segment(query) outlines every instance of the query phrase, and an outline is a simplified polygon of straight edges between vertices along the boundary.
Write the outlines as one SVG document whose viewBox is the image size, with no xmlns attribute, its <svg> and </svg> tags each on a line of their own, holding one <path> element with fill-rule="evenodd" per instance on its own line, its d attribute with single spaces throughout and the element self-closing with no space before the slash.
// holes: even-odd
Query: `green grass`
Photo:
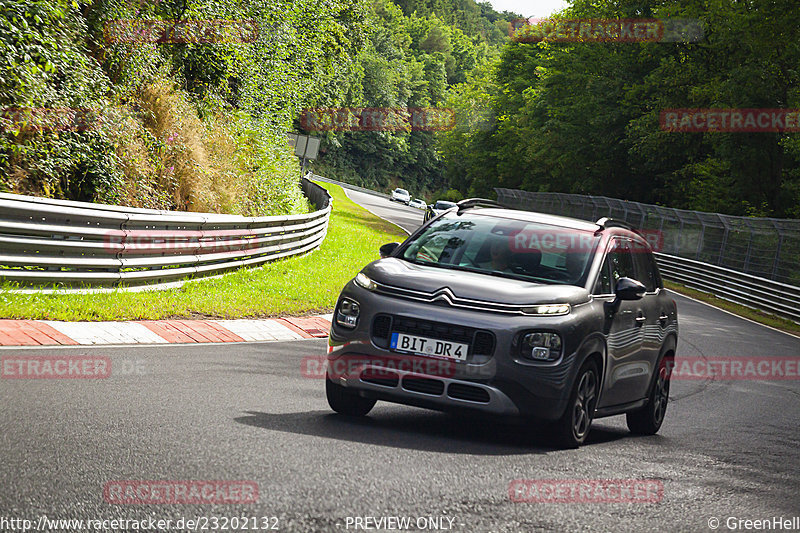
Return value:
<svg viewBox="0 0 800 533">
<path fill-rule="evenodd" d="M 775 328 L 784 331 L 795 334 L 800 334 L 800 325 L 792 321 L 754 309 L 737 304 L 717 297 L 708 293 L 696 290 L 674 282 L 664 281 L 665 287 L 678 293 L 686 295 L 749 319 Z"/>
<path fill-rule="evenodd" d="M 373 215 L 348 199 L 340 187 L 321 183 L 333 196 L 333 207 L 327 236 L 321 248 L 309 254 L 267 264 L 259 268 L 239 270 L 218 278 L 191 282 L 178 289 L 141 292 L 114 292 L 94 294 L 17 294 L 0 291 L 0 318 L 63 320 L 67 321 L 163 319 L 170 318 L 236 318 L 299 315 L 330 312 L 342 287 L 367 263 L 378 258 L 378 247 L 384 243 L 404 240 L 406 235 L 393 225 Z"/>
</svg>

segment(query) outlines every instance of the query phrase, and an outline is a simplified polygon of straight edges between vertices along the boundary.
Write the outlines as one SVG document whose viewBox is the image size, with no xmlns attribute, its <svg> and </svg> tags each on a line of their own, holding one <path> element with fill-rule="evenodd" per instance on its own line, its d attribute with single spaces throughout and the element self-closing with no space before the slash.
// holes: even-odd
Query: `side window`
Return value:
<svg viewBox="0 0 800 533">
<path fill-rule="evenodd" d="M 607 256 L 604 261 L 592 294 L 597 295 L 614 293 L 612 292 L 609 263 L 609 257 Z"/>
<path fill-rule="evenodd" d="M 656 272 L 652 255 L 644 249 L 637 249 L 637 253 L 634 254 L 634 258 L 636 263 L 637 275 L 636 279 L 643 283 L 645 285 L 647 292 L 654 292 L 658 286 L 658 282 Z"/>
<path fill-rule="evenodd" d="M 629 242 L 621 239 L 613 239 L 612 246 L 607 256 L 610 261 L 612 282 L 614 289 L 619 279 L 623 277 L 628 277 L 637 280 L 637 276 Z"/>
</svg>

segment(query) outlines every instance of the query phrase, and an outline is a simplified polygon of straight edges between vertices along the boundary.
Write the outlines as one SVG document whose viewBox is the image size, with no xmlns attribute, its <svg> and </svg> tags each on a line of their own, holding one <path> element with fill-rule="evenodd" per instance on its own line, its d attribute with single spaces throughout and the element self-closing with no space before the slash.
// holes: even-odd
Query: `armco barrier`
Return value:
<svg viewBox="0 0 800 533">
<path fill-rule="evenodd" d="M 784 281 L 797 279 L 798 273 L 796 259 L 800 245 L 800 220 L 756 219 L 674 209 L 602 197 L 555 193 L 543 193 L 497 188 L 498 201 L 508 207 L 573 217 L 593 221 L 603 216 L 619 218 L 639 228 L 657 230 L 663 236 L 664 248 L 655 255 L 664 278 L 736 303 L 789 319 L 800 323 L 800 287 Z"/>
<path fill-rule="evenodd" d="M 296 215 L 256 217 L 152 210 L 6 194 L 0 194 L 0 281 L 17 282 L 21 288 L 43 286 L 63 288 L 112 287 L 162 284 L 195 276 L 206 276 L 308 252 L 318 247 L 326 235 L 332 205 L 330 195 L 320 186 L 304 178 L 301 185 L 306 196 L 317 208 L 312 213 Z"/>
<path fill-rule="evenodd" d="M 347 189 L 349 189 L 385 198 L 390 198 L 390 195 L 361 187 L 347 183 L 316 175 L 309 172 L 306 176 L 316 181 L 320 181 L 335 184 Z"/>
<path fill-rule="evenodd" d="M 671 255 L 656 253 L 659 268 L 664 278 L 678 282 L 688 287 L 712 294 L 720 298 L 786 318 L 800 323 L 800 287 L 780 283 L 713 265 Z"/>
</svg>

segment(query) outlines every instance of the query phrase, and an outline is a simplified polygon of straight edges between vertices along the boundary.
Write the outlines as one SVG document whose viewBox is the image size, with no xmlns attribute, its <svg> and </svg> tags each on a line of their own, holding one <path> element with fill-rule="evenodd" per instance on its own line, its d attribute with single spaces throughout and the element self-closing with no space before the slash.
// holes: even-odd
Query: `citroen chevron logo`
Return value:
<svg viewBox="0 0 800 533">
<path fill-rule="evenodd" d="M 453 304 L 456 297 L 449 288 L 445 287 L 435 292 L 432 298 L 432 301 L 443 301 L 451 305 Z"/>
</svg>

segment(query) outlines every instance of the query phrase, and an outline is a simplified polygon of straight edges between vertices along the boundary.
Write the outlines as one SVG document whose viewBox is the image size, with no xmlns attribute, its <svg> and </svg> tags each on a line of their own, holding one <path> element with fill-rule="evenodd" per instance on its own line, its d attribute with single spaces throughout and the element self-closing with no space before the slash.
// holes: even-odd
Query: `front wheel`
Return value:
<svg viewBox="0 0 800 533">
<path fill-rule="evenodd" d="M 632 433 L 643 435 L 653 435 L 658 432 L 664 420 L 669 397 L 671 358 L 664 358 L 660 363 L 646 406 L 626 414 L 627 426 Z"/>
<path fill-rule="evenodd" d="M 584 363 L 579 372 L 569 398 L 568 405 L 564 413 L 554 426 L 555 436 L 559 444 L 567 448 L 576 448 L 585 442 L 590 430 L 596 406 L 599 389 L 599 373 L 596 363 L 591 360 Z"/>
<path fill-rule="evenodd" d="M 369 413 L 376 403 L 375 399 L 364 398 L 342 386 L 332 381 L 329 376 L 326 376 L 326 394 L 329 405 L 335 412 L 343 415 L 361 417 Z"/>
</svg>

